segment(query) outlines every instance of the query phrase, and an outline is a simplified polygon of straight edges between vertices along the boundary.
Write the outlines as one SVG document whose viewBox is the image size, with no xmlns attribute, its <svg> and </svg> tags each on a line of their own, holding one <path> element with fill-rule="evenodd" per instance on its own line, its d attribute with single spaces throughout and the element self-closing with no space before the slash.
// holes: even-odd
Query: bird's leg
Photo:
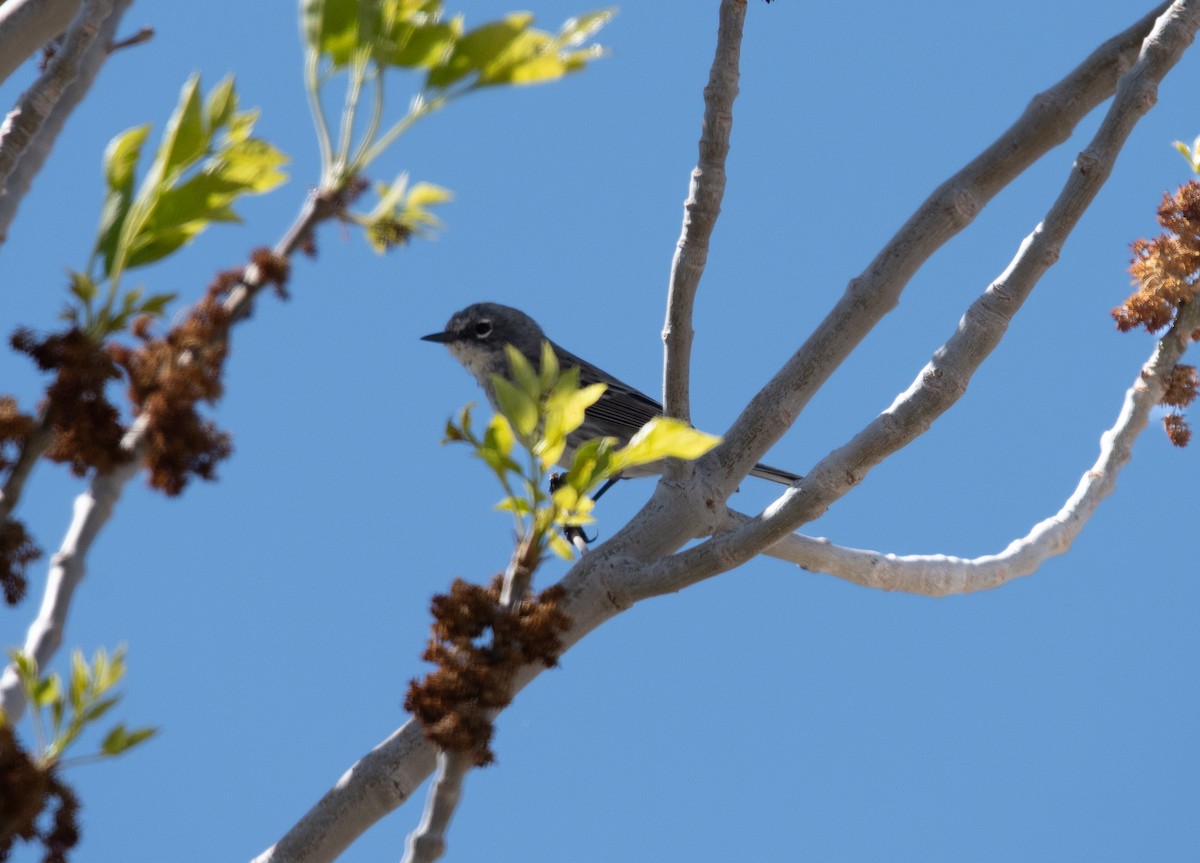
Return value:
<svg viewBox="0 0 1200 863">
<path fill-rule="evenodd" d="M 592 496 L 593 503 L 594 502 L 598 501 L 601 496 L 622 477 L 616 476 L 608 479 L 596 494 Z"/>
<path fill-rule="evenodd" d="M 588 538 L 582 528 L 578 526 L 568 526 L 563 528 L 564 535 L 568 542 L 578 550 L 581 554 L 586 553 L 587 545 L 595 541 L 596 537 Z M 552 495 L 562 485 L 565 479 L 565 474 L 558 472 L 550 473 L 549 482 L 549 489 Z M 615 480 L 611 480 L 601 489 L 602 493 Z M 599 494 L 592 498 L 595 500 Z"/>
</svg>

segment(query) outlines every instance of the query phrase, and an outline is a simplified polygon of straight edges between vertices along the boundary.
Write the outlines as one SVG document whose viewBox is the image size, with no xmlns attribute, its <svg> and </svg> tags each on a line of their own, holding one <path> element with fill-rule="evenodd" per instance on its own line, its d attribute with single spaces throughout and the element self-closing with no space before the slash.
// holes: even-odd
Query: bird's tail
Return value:
<svg viewBox="0 0 1200 863">
<path fill-rule="evenodd" d="M 789 485 L 804 478 L 794 473 L 767 465 L 759 463 L 750 471 L 750 475 L 776 482 L 782 484 Z"/>
</svg>

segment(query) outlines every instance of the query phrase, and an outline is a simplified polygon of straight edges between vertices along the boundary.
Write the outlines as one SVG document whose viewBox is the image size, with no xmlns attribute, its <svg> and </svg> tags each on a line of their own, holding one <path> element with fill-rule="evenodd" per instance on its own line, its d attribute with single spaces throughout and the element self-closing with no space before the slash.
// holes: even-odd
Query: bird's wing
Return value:
<svg viewBox="0 0 1200 863">
<path fill-rule="evenodd" d="M 607 384 L 607 389 L 597 402 L 586 411 L 587 423 L 599 425 L 604 430 L 596 435 L 611 434 L 620 438 L 623 444 L 646 423 L 655 417 L 662 415 L 662 408 L 660 404 L 639 390 L 596 368 L 554 343 L 554 347 L 563 368 L 578 367 L 580 371 L 580 383 L 585 386 L 597 383 Z"/>
</svg>

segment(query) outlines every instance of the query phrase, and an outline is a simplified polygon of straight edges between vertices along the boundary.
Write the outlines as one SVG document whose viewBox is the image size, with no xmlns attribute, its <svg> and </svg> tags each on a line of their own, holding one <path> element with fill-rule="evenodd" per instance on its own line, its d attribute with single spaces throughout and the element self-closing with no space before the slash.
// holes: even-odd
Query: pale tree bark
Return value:
<svg viewBox="0 0 1200 863">
<path fill-rule="evenodd" d="M 45 44 L 64 31 L 80 10 L 81 0 L 8 0 L 0 5 L 0 83 L 7 79 L 18 67 L 42 48 Z"/>
<path fill-rule="evenodd" d="M 1099 456 L 1082 475 L 1074 491 L 1055 514 L 1033 525 L 1027 534 L 1010 542 L 1001 552 L 969 559 L 937 554 L 899 555 L 871 550 L 840 547 L 824 539 L 791 534 L 764 551 L 766 555 L 797 564 L 807 570 L 833 575 L 864 587 L 931 596 L 947 596 L 997 588 L 1014 579 L 1034 573 L 1049 558 L 1066 553 L 1101 502 L 1115 490 L 1118 474 L 1131 458 L 1133 443 L 1146 427 L 1165 390 L 1165 382 L 1191 341 L 1191 334 L 1200 328 L 1200 304 L 1193 301 L 1183 305 L 1175 323 L 1158 343 L 1125 395 L 1115 423 L 1101 436 Z M 721 529 L 742 525 L 749 517 L 728 509 Z"/>
<path fill-rule="evenodd" d="M 109 54 L 117 29 L 131 0 L 86 0 L 71 24 L 61 45 L 45 71 L 21 98 L 0 129 L 0 246 L 4 243 L 21 202 L 45 163 L 69 117 L 87 94 Z M 25 8 L 37 6 L 26 2 L 0 4 L 0 32 L 9 6 Z M 0 35 L 0 57 L 7 57 Z M 55 10 L 44 13 L 53 18 Z"/>
<path fill-rule="evenodd" d="M 936 189 L 847 290 L 825 321 L 747 405 L 719 448 L 697 462 L 691 472 L 663 479 L 644 508 L 613 538 L 582 558 L 561 581 L 572 626 L 564 640 L 567 648 L 639 600 L 683 588 L 729 570 L 759 554 L 772 555 L 874 587 L 937 594 L 995 586 L 1065 548 L 1112 486 L 1171 371 L 1197 325 L 1197 309 L 1183 308 L 1178 326 L 1164 337 L 1127 396 L 1116 424 L 1102 439 L 1101 456 L 1060 511 L 993 559 L 959 562 L 946 557 L 894 558 L 875 552 L 844 549 L 793 533 L 857 485 L 873 466 L 920 435 L 960 397 L 972 375 L 990 353 L 1110 173 L 1118 152 L 1135 124 L 1153 104 L 1157 86 L 1200 29 L 1200 0 L 1180 0 L 1161 6 L 1101 46 L 1063 80 L 1035 98 L 1017 122 L 979 156 Z M 807 475 L 756 516 L 728 511 L 724 502 L 763 454 L 792 425 L 814 393 L 884 315 L 895 306 L 908 280 L 936 249 L 969 224 L 991 198 L 1051 148 L 1067 139 L 1077 122 L 1116 92 L 1097 134 L 1075 162 L 1054 205 L 1018 249 L 1011 263 L 966 311 L 959 326 L 905 392 L 851 440 L 822 459 Z M 434 768 L 438 754 L 412 719 L 353 766 L 281 840 L 256 858 L 257 863 L 315 863 L 333 860 L 367 828 L 409 799 Z M 672 279 L 666 329 L 665 395 L 669 410 L 686 417 L 691 308 L 705 252 L 687 247 L 694 240 L 705 245 L 719 209 L 724 173 L 722 147 L 702 145 Z M 737 78 L 737 38 L 745 2 L 725 0 L 706 104 L 704 136 L 728 137 Z M 517 691 L 541 672 L 527 666 L 517 680 Z M 680 552 L 685 542 L 706 535 L 706 541 Z"/>
</svg>

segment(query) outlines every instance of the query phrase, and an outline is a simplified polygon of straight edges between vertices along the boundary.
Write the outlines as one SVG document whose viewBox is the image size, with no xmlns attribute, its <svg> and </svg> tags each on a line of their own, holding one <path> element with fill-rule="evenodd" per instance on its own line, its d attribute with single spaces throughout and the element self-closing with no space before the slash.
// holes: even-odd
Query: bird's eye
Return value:
<svg viewBox="0 0 1200 863">
<path fill-rule="evenodd" d="M 484 320 L 477 323 L 474 328 L 474 333 L 477 338 L 485 338 L 491 334 L 492 330 L 492 323 L 488 320 Z"/>
</svg>

